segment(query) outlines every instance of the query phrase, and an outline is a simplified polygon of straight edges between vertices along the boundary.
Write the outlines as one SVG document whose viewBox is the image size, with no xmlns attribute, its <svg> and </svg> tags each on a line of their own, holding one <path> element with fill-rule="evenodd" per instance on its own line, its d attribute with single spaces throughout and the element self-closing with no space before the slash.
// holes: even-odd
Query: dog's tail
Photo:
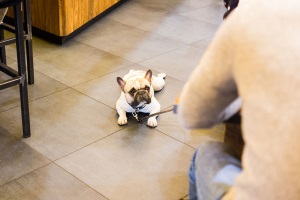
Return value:
<svg viewBox="0 0 300 200">
<path fill-rule="evenodd" d="M 162 90 L 165 84 L 165 80 L 164 80 L 166 76 L 166 74 L 164 73 L 160 73 L 156 76 L 152 76 L 152 84 L 154 91 L 157 91 L 155 92 Z"/>
<path fill-rule="evenodd" d="M 156 76 L 159 77 L 160 77 L 164 79 L 166 76 L 166 74 L 164 73 L 160 73 Z"/>
</svg>

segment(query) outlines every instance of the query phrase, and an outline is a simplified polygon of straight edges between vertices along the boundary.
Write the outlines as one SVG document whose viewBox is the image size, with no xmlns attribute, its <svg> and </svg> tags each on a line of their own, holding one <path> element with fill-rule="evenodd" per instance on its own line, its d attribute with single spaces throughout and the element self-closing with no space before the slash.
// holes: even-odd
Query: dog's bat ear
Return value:
<svg viewBox="0 0 300 200">
<path fill-rule="evenodd" d="M 145 77 L 151 84 L 152 75 L 152 71 L 150 70 L 148 70 L 145 75 Z"/>
<path fill-rule="evenodd" d="M 117 76 L 117 81 L 123 92 L 124 90 L 125 84 L 126 84 L 124 80 L 122 78 L 118 77 Z"/>
</svg>

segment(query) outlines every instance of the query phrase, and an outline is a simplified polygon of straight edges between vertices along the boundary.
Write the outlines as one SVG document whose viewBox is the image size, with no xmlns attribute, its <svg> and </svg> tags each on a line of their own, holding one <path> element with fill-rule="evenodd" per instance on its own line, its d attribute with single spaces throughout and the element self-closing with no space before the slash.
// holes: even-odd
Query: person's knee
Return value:
<svg viewBox="0 0 300 200">
<path fill-rule="evenodd" d="M 233 163 L 238 165 L 240 161 L 236 158 L 234 150 L 229 146 L 221 142 L 216 142 L 210 141 L 212 142 L 207 142 L 200 145 L 197 150 L 197 154 L 195 157 L 195 162 L 197 166 L 197 168 L 204 168 L 208 166 L 218 166 L 217 168 L 221 167 L 222 166 L 227 163 Z"/>
<path fill-rule="evenodd" d="M 206 157 L 206 155 L 211 154 L 214 152 L 223 151 L 224 149 L 224 143 L 219 142 L 209 141 L 210 142 L 206 142 L 200 145 L 197 149 L 197 153 L 196 157 L 204 157 L 202 156 Z"/>
</svg>

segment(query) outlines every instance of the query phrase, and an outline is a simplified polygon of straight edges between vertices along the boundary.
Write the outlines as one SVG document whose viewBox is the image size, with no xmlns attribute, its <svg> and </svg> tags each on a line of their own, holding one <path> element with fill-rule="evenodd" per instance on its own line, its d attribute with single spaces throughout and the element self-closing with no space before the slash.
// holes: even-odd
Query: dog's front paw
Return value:
<svg viewBox="0 0 300 200">
<path fill-rule="evenodd" d="M 127 117 L 126 116 L 124 117 L 125 116 L 120 116 L 118 119 L 118 125 L 123 125 L 127 124 Z"/>
<path fill-rule="evenodd" d="M 150 117 L 147 122 L 147 125 L 150 127 L 156 127 L 157 126 L 157 122 L 156 117 Z"/>
</svg>

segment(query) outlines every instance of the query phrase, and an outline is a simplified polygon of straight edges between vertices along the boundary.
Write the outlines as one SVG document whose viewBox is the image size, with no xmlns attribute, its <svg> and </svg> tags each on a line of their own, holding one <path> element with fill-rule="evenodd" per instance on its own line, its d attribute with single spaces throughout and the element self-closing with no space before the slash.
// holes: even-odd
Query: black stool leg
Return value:
<svg viewBox="0 0 300 200">
<path fill-rule="evenodd" d="M 16 31 L 16 47 L 17 51 L 18 69 L 19 76 L 21 76 L 20 92 L 21 106 L 22 117 L 23 137 L 25 138 L 30 137 L 31 133 L 30 128 L 29 107 L 28 102 L 28 90 L 27 86 L 26 69 L 25 59 L 24 44 L 24 39 L 23 26 L 21 8 L 21 3 L 16 4 L 14 7 L 15 29 Z"/>
<path fill-rule="evenodd" d="M 0 48 L 0 54 L 1 62 L 5 64 L 7 64 L 6 59 L 6 55 L 5 46 L 1 47 Z M 0 32 L 0 40 L 4 40 L 4 31 L 1 27 Z"/>
<path fill-rule="evenodd" d="M 24 2 L 23 0 L 24 6 L 24 14 L 25 28 L 25 32 L 28 36 L 28 37 L 26 41 L 26 52 L 28 76 L 28 84 L 34 84 L 34 74 L 33 57 L 32 38 L 32 27 L 31 23 L 30 6 L 30 0 L 25 0 Z"/>
</svg>

